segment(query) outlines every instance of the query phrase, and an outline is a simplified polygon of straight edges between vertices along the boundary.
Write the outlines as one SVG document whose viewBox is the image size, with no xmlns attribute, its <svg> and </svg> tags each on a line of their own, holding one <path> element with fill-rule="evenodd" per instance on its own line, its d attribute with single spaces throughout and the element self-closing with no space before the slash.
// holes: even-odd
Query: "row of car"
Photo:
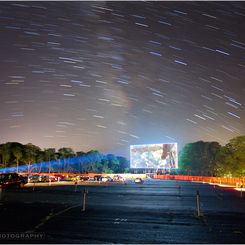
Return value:
<svg viewBox="0 0 245 245">
<path fill-rule="evenodd" d="M 46 182 L 65 181 L 76 181 L 80 179 L 76 176 L 66 176 L 58 174 L 54 175 L 33 174 L 29 175 L 27 174 L 21 175 L 17 173 L 0 173 L 0 188 L 18 187 L 22 188 L 25 184 L 30 183 Z"/>
<path fill-rule="evenodd" d="M 59 181 L 73 181 L 77 182 L 82 181 L 98 181 L 107 182 L 120 181 L 124 181 L 124 178 L 116 176 L 111 177 L 109 176 L 96 175 L 92 177 L 91 177 L 84 175 L 70 175 L 66 176 L 62 175 L 46 175 L 34 174 L 28 176 L 28 182 L 34 183 L 37 182 L 47 182 L 52 181 L 50 182 Z"/>
<path fill-rule="evenodd" d="M 26 175 L 21 175 L 17 173 L 0 173 L 0 188 L 14 187 L 18 187 L 21 188 L 27 183 L 47 182 L 62 181 L 74 181 L 77 183 L 80 181 L 90 181 L 111 182 L 124 182 L 125 180 L 122 176 L 118 175 L 114 175 L 113 177 L 108 176 L 96 175 L 92 177 L 85 176 L 81 175 L 71 175 L 65 176 L 60 174 L 52 175 L 42 175 L 38 174 Z M 137 178 L 133 181 L 136 183 L 143 183 L 143 179 L 139 178 Z"/>
<path fill-rule="evenodd" d="M 34 174 L 36 175 L 32 175 L 28 176 L 28 182 L 30 183 L 45 182 L 50 182 L 50 181 L 52 182 L 57 181 L 59 180 L 57 176 L 46 175 L 42 175 Z"/>
<path fill-rule="evenodd" d="M 82 181 L 93 181 L 110 182 L 117 181 L 117 182 L 126 180 L 124 178 L 118 175 L 114 175 L 113 177 L 108 176 L 96 175 L 92 177 L 90 177 L 86 175 L 66 175 L 68 176 L 53 174 L 55 175 L 46 175 L 34 174 L 28 176 L 28 182 L 34 183 L 35 182 L 47 182 L 52 181 L 50 182 L 57 181 L 73 181 L 77 182 Z"/>
<path fill-rule="evenodd" d="M 84 181 L 96 181 L 107 182 L 111 182 L 115 181 L 114 179 L 109 176 L 104 177 L 106 176 L 96 175 L 93 177 L 81 177 L 81 179 L 79 180 Z"/>
<path fill-rule="evenodd" d="M 22 187 L 26 184 L 29 183 L 46 182 L 50 182 L 65 180 L 74 180 L 72 179 L 64 179 L 66 178 L 62 175 L 48 175 L 32 174 L 30 175 L 26 174 L 10 173 L 0 173 L 0 186 L 1 188 L 14 187 Z"/>
<path fill-rule="evenodd" d="M 82 177 L 81 176 L 80 181 L 93 181 L 110 182 L 124 182 L 125 180 L 124 178 L 119 175 L 114 175 L 113 178 L 109 176 L 105 176 L 97 175 L 93 177 L 88 178 L 90 177 Z M 134 181 L 136 184 L 140 184 L 144 182 L 143 179 L 138 177 L 139 178 L 135 178 Z"/>
</svg>

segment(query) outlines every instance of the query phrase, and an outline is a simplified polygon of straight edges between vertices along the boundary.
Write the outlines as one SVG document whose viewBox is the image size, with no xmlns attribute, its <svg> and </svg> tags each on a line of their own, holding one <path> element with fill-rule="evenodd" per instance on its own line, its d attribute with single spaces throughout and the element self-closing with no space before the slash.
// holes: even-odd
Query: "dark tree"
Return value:
<svg viewBox="0 0 245 245">
<path fill-rule="evenodd" d="M 221 147 L 218 142 L 209 142 L 197 141 L 199 142 L 190 143 L 185 145 L 180 154 L 180 158 L 179 160 L 180 164 L 180 168 L 183 172 L 184 171 L 189 174 L 196 175 L 212 176 L 215 174 L 216 166 L 216 156 L 219 151 Z"/>
</svg>

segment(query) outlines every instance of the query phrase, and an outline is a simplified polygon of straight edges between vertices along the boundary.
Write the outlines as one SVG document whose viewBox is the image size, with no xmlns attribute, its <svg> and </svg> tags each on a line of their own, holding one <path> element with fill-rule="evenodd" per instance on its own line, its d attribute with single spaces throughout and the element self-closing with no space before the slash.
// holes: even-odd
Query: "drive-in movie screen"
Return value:
<svg viewBox="0 0 245 245">
<path fill-rule="evenodd" d="M 131 168 L 139 168 L 170 169 L 174 169 L 178 168 L 177 149 L 177 143 L 164 143 L 162 144 L 153 144 L 135 145 L 131 145 L 130 148 L 130 162 Z"/>
</svg>

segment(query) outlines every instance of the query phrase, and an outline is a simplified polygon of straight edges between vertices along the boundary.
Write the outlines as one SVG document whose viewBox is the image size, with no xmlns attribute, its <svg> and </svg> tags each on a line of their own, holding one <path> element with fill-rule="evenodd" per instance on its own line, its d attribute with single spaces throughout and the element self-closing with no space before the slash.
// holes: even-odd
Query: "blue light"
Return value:
<svg viewBox="0 0 245 245">
<path fill-rule="evenodd" d="M 47 172 L 45 173 L 52 172 L 61 172 L 65 170 L 63 168 L 68 166 L 73 167 L 73 170 L 79 171 L 82 169 L 82 165 L 93 163 L 100 161 L 104 159 L 108 159 L 109 158 L 105 155 L 98 153 L 90 153 L 83 156 L 78 156 L 74 157 L 55 160 L 46 161 L 37 163 L 33 163 L 29 165 L 28 164 L 24 165 L 20 165 L 18 168 L 18 172 L 27 172 L 25 173 L 32 172 L 38 173 L 41 172 Z M 16 172 L 17 170 L 15 165 L 14 167 L 2 168 L 1 167 L 0 172 Z"/>
</svg>

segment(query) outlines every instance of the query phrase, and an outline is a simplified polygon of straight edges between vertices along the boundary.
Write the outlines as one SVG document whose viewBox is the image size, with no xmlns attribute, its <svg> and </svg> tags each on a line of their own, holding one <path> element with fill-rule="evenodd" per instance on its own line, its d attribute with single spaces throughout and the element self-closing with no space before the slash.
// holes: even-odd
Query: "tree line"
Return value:
<svg viewBox="0 0 245 245">
<path fill-rule="evenodd" d="M 87 172 L 106 173 L 112 173 L 129 172 L 129 162 L 126 158 L 121 156 L 117 156 L 110 154 L 105 155 L 96 150 L 92 150 L 87 152 L 80 151 L 75 153 L 72 148 L 63 147 L 57 150 L 57 152 L 55 148 L 48 148 L 43 150 L 39 147 L 33 144 L 29 143 L 24 145 L 20 143 L 16 142 L 9 142 L 4 144 L 0 144 L 0 169 L 8 169 L 13 171 L 22 172 L 78 172 L 83 173 Z"/>
<path fill-rule="evenodd" d="M 230 140 L 225 146 L 221 146 L 218 142 L 208 142 L 200 141 L 186 144 L 183 148 L 179 155 L 179 168 L 178 173 L 191 175 L 195 175 L 225 177 L 238 177 L 245 176 L 245 136 L 239 136 Z"/>
<path fill-rule="evenodd" d="M 42 150 L 41 148 L 30 143 L 24 145 L 17 142 L 9 142 L 4 144 L 0 144 L 0 169 L 4 169 L 9 168 L 13 171 L 36 172 L 78 172 L 82 173 L 86 172 L 107 173 L 122 173 L 131 171 L 129 161 L 125 157 L 117 156 L 110 154 L 105 155 L 96 150 L 92 150 L 88 152 L 75 152 L 70 148 L 63 147 L 57 150 L 54 148 L 49 148 Z M 191 175 L 237 177 L 245 176 L 245 136 L 239 136 L 230 140 L 225 146 L 221 146 L 218 142 L 208 142 L 200 141 L 186 144 L 179 154 L 179 168 L 172 173 Z"/>
</svg>

